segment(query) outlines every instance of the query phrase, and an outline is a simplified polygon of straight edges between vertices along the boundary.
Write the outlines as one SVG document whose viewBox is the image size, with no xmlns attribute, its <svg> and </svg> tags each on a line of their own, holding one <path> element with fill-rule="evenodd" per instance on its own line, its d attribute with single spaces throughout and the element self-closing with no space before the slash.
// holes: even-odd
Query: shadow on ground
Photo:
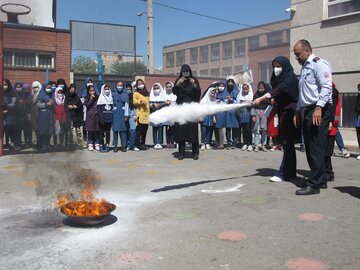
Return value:
<svg viewBox="0 0 360 270">
<path fill-rule="evenodd" d="M 359 187 L 351 186 L 337 186 L 339 187 L 334 187 L 332 188 L 338 190 L 342 193 L 346 193 L 358 199 L 360 199 L 360 189 Z"/>
</svg>

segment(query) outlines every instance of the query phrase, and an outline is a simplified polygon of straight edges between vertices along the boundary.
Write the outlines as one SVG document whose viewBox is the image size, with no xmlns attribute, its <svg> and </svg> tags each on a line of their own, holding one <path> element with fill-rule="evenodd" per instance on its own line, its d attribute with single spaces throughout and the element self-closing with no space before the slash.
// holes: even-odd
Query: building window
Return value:
<svg viewBox="0 0 360 270">
<path fill-rule="evenodd" d="M 216 44 L 211 44 L 211 61 L 215 61 L 220 59 L 220 44 L 218 43 Z"/>
<path fill-rule="evenodd" d="M 271 77 L 273 70 L 272 66 L 272 62 L 263 62 L 259 63 L 259 80 L 262 81 L 266 82 L 270 82 Z"/>
<path fill-rule="evenodd" d="M 235 57 L 237 57 L 244 56 L 245 54 L 245 39 L 238 39 L 236 40 L 235 41 Z"/>
<path fill-rule="evenodd" d="M 200 76 L 208 76 L 208 69 L 203 69 L 205 70 L 200 70 Z"/>
<path fill-rule="evenodd" d="M 220 76 L 220 69 L 218 68 L 213 68 L 215 69 L 211 69 L 211 76 L 217 77 Z"/>
<path fill-rule="evenodd" d="M 4 63 L 5 67 L 10 68 L 36 69 L 55 69 L 55 52 L 46 52 L 24 51 L 14 50 L 8 49 L 4 49 Z"/>
<path fill-rule="evenodd" d="M 176 66 L 180 66 L 184 64 L 185 64 L 185 50 L 180 50 L 182 51 L 177 51 L 176 54 Z"/>
<path fill-rule="evenodd" d="M 254 37 L 250 37 L 249 40 L 249 48 L 252 49 L 258 49 L 260 47 L 259 44 L 259 36 L 252 36 Z"/>
<path fill-rule="evenodd" d="M 201 63 L 208 62 L 208 47 L 207 45 L 205 46 L 200 47 L 200 61 Z"/>
<path fill-rule="evenodd" d="M 267 40 L 268 46 L 272 46 L 281 45 L 283 42 L 283 31 L 275 31 L 277 32 L 272 32 L 267 34 Z"/>
<path fill-rule="evenodd" d="M 231 58 L 232 56 L 232 41 L 227 41 L 229 42 L 224 42 L 222 43 L 223 47 L 223 51 L 222 58 L 224 59 Z"/>
<path fill-rule="evenodd" d="M 328 10 L 327 15 L 328 13 L 328 18 L 340 16 L 353 14 L 356 13 L 360 13 L 360 1 L 358 0 L 328 0 L 328 2 L 327 6 Z"/>
<path fill-rule="evenodd" d="M 223 67 L 222 70 L 222 76 L 225 76 L 232 75 L 232 67 L 231 66 L 229 67 Z"/>
<path fill-rule="evenodd" d="M 174 67 L 175 63 L 174 58 L 174 52 L 169 52 L 171 53 L 166 53 L 166 67 Z"/>
<path fill-rule="evenodd" d="M 193 64 L 197 64 L 198 62 L 198 48 L 191 48 L 190 51 L 190 63 Z"/>
</svg>

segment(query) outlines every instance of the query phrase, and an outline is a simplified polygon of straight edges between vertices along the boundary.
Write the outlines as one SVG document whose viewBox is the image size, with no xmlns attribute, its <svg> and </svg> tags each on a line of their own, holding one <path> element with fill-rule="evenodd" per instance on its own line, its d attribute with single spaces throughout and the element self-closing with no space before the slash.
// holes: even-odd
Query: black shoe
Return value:
<svg viewBox="0 0 360 270">
<path fill-rule="evenodd" d="M 119 149 L 116 145 L 113 150 L 114 152 L 118 152 L 119 150 Z"/>
<path fill-rule="evenodd" d="M 320 189 L 327 189 L 327 183 L 324 183 L 320 185 Z"/>
<path fill-rule="evenodd" d="M 120 149 L 121 152 L 126 152 L 127 150 L 127 148 L 122 146 Z"/>
<path fill-rule="evenodd" d="M 334 175 L 331 175 L 329 179 L 326 181 L 334 181 L 335 179 L 334 180 Z"/>
<path fill-rule="evenodd" d="M 198 160 L 199 159 L 199 155 L 198 154 L 194 154 L 193 156 L 193 160 Z"/>
<path fill-rule="evenodd" d="M 178 160 L 183 160 L 184 159 L 184 155 L 180 155 L 182 154 L 178 155 Z"/>
<path fill-rule="evenodd" d="M 139 149 L 143 151 L 147 150 L 145 145 L 141 145 L 140 144 Z"/>
<path fill-rule="evenodd" d="M 302 188 L 297 190 L 295 194 L 298 195 L 307 195 L 318 194 L 320 193 L 320 189 L 319 188 L 315 188 L 308 185 L 306 185 L 306 186 Z"/>
</svg>

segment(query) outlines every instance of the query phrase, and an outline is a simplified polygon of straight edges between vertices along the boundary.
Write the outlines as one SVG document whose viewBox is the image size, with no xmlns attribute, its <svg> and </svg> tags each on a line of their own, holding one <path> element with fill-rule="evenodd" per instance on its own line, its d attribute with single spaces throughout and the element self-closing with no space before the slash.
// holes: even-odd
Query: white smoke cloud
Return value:
<svg viewBox="0 0 360 270">
<path fill-rule="evenodd" d="M 252 105 L 248 103 L 238 104 L 231 104 L 197 103 L 185 103 L 181 105 L 174 104 L 170 106 L 162 108 L 162 109 L 150 114 L 149 118 L 150 122 L 157 125 L 158 124 L 169 122 L 177 122 L 180 124 L 184 124 L 188 122 L 197 122 L 201 121 L 208 115 L 212 115 L 219 112 L 229 111 L 234 110 L 248 106 Z"/>
</svg>

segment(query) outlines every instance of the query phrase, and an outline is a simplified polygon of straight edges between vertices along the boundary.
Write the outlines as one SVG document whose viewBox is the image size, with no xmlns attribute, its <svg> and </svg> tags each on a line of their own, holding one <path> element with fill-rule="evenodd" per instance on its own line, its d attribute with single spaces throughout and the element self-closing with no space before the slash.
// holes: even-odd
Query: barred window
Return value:
<svg viewBox="0 0 360 270">
<path fill-rule="evenodd" d="M 44 52 L 28 51 L 24 51 L 8 49 L 4 49 L 4 63 L 5 67 L 10 68 L 33 69 L 55 69 L 55 52 Z"/>
<path fill-rule="evenodd" d="M 42 68 L 51 68 L 53 64 L 52 65 L 53 58 L 51 54 L 40 54 L 38 55 L 39 61 L 39 67 Z"/>
</svg>

